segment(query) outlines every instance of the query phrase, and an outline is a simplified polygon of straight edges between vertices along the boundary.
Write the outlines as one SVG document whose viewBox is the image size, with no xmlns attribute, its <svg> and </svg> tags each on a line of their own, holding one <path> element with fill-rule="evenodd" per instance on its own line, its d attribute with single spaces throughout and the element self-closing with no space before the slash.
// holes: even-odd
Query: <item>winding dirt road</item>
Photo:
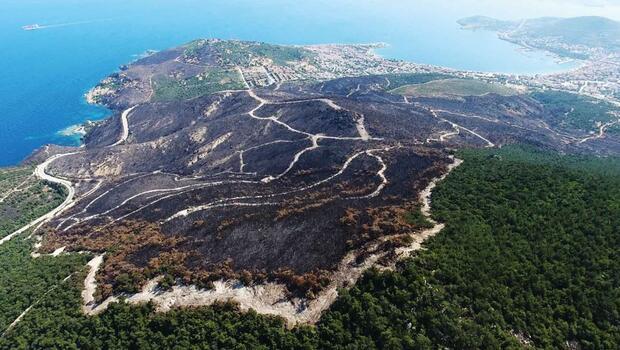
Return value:
<svg viewBox="0 0 620 350">
<path fill-rule="evenodd" d="M 57 207 L 40 217 L 32 221 L 16 231 L 1 239 L 0 240 L 0 245 L 10 240 L 14 237 L 37 225 L 41 225 L 50 220 L 60 213 L 74 205 L 75 190 L 72 183 L 67 180 L 55 177 L 46 173 L 46 168 L 54 161 L 63 157 L 80 153 L 80 151 L 76 152 L 73 152 L 55 155 L 49 158 L 45 161 L 37 166 L 33 174 L 40 179 L 46 181 L 64 186 L 68 192 L 67 196 L 63 202 Z"/>
<path fill-rule="evenodd" d="M 117 141 L 109 146 L 107 147 L 111 147 L 119 145 L 123 143 L 128 139 L 129 133 L 128 118 L 131 112 L 137 107 L 137 105 L 132 107 L 131 107 L 122 112 L 120 119 L 121 119 L 121 124 L 122 128 L 121 135 Z"/>
<path fill-rule="evenodd" d="M 290 327 L 302 323 L 316 323 L 324 312 L 331 306 L 338 296 L 338 290 L 352 286 L 368 268 L 373 267 L 385 253 L 377 253 L 369 255 L 362 264 L 354 264 L 358 252 L 350 252 L 339 265 L 333 276 L 332 282 L 315 298 L 311 300 L 296 298 L 290 300 L 286 297 L 287 291 L 285 284 L 269 283 L 248 287 L 239 287 L 228 281 L 216 281 L 212 290 L 199 289 L 194 286 L 174 286 L 171 290 L 163 291 L 156 289 L 161 277 L 150 280 L 141 291 L 124 299 L 132 305 L 152 301 L 156 306 L 158 311 L 165 311 L 178 307 L 191 307 L 209 305 L 219 301 L 235 301 L 243 312 L 252 309 L 259 313 L 279 316 L 285 319 Z M 439 233 L 445 225 L 434 221 L 431 216 L 430 198 L 433 190 L 439 182 L 446 178 L 451 171 L 461 164 L 462 160 L 453 158 L 453 163 L 449 165 L 446 173 L 432 180 L 420 194 L 419 200 L 422 206 L 422 213 L 434 226 L 421 232 L 409 234 L 413 239 L 413 243 L 396 251 L 399 257 L 403 257 L 416 250 L 421 249 L 423 241 Z M 100 255 L 89 262 L 90 271 L 85 281 L 82 310 L 88 315 L 95 315 L 105 310 L 110 303 L 118 301 L 117 297 L 112 296 L 97 305 L 93 303 L 95 276 L 104 256 Z M 371 244 L 377 246 L 384 241 L 380 240 Z M 372 150 L 359 153 L 368 153 L 373 157 Z M 381 167 L 381 175 L 386 167 Z M 347 167 L 346 163 L 341 172 Z M 353 159 L 349 158 L 348 163 Z"/>
<path fill-rule="evenodd" d="M 128 298 L 129 303 L 137 303 L 152 300 L 162 309 L 179 306 L 207 305 L 219 300 L 231 299 L 239 302 L 242 310 L 254 309 L 262 313 L 278 315 L 286 319 L 289 324 L 317 322 L 320 316 L 337 298 L 339 289 L 349 286 L 360 278 L 364 271 L 375 264 L 385 253 L 372 254 L 360 265 L 352 264 L 356 256 L 356 252 L 350 252 L 344 259 L 334 273 L 334 281 L 315 299 L 310 300 L 300 299 L 289 300 L 285 299 L 286 289 L 285 285 L 271 283 L 257 286 L 237 288 L 223 281 L 216 283 L 216 288 L 212 290 L 200 290 L 193 287 L 175 286 L 172 291 L 160 292 L 155 289 L 157 280 L 150 281 L 142 292 Z M 394 147 L 383 147 L 361 151 L 349 156 L 338 171 L 330 176 L 312 184 L 285 192 L 262 195 L 225 198 L 207 204 L 182 209 L 168 218 L 164 222 L 199 211 L 225 206 L 249 206 L 276 205 L 270 199 L 291 193 L 304 191 L 327 182 L 341 175 L 356 158 L 363 156 L 375 158 L 381 166 L 376 175 L 381 181 L 372 193 L 362 197 L 342 198 L 346 199 L 367 198 L 379 195 L 388 182 L 385 173 L 388 167 L 378 153 L 387 151 Z M 284 175 L 292 169 L 302 155 L 320 147 L 319 140 L 323 139 L 368 141 L 377 139 L 371 137 L 365 129 L 363 116 L 357 118 L 356 125 L 360 137 L 344 137 L 310 133 L 296 129 L 274 117 L 259 117 L 254 113 L 265 105 L 279 103 L 268 101 L 256 95 L 254 91 L 248 90 L 248 94 L 260 103 L 246 114 L 253 118 L 276 123 L 292 132 L 304 135 L 310 142 L 309 146 L 296 153 L 284 173 L 264 178 L 263 182 L 272 181 Z M 52 156 L 37 167 L 34 174 L 41 179 L 67 187 L 68 196 L 61 205 L 0 241 L 0 244 L 36 225 L 46 222 L 74 204 L 75 191 L 72 182 L 46 173 L 46 169 L 51 163 L 59 158 L 79 153 L 79 151 Z M 97 306 L 93 296 L 96 289 L 96 274 L 103 261 L 103 255 L 97 255 L 88 264 L 90 270 L 84 282 L 82 311 L 87 314 L 95 314 L 105 309 L 109 303 L 118 300 L 113 296 Z M 423 240 L 441 231 L 443 225 L 430 219 L 430 195 L 437 182 L 442 180 L 452 169 L 460 164 L 460 160 L 455 160 L 447 173 L 432 181 L 421 194 L 422 212 L 434 225 L 431 229 L 412 234 L 414 243 L 399 253 L 404 254 L 420 248 Z M 145 191 L 125 200 L 109 211 L 118 209 L 138 196 L 160 193 L 165 195 L 117 219 L 121 219 L 166 198 L 203 186 L 215 186 L 230 182 L 224 180 L 171 188 Z M 108 147 L 120 145 L 127 140 L 129 133 L 128 118 L 136 106 L 124 110 L 121 116 L 122 131 L 118 141 Z M 490 141 L 471 130 L 445 120 L 452 125 L 457 133 L 462 129 L 487 142 L 489 147 L 494 146 Z M 335 109 L 343 109 L 329 99 L 316 99 Z M 242 172 L 245 165 L 242 150 L 240 156 L 240 167 Z M 287 101 L 282 104 L 299 103 L 303 101 Z M 444 135 L 439 141 L 443 141 L 449 135 Z M 250 181 L 238 180 L 234 182 L 252 182 Z M 288 140 L 279 140 L 272 143 L 283 142 Z M 380 244 L 380 240 L 371 244 Z M 90 217 L 79 221 L 87 221 Z"/>
<path fill-rule="evenodd" d="M 598 134 L 596 134 L 592 136 L 586 137 L 578 141 L 577 143 L 580 144 L 591 140 L 604 138 L 605 136 L 605 130 L 610 127 L 616 124 L 620 124 L 620 119 L 618 120 L 602 124 L 599 128 Z"/>
<path fill-rule="evenodd" d="M 486 143 L 485 147 L 490 148 L 495 147 L 495 144 L 488 139 L 473 130 L 462 126 L 439 116 L 437 112 L 442 112 L 442 110 L 431 109 L 425 108 L 436 118 L 442 121 L 451 125 L 455 132 L 447 132 L 440 134 L 439 139 L 429 138 L 428 137 L 427 142 L 432 141 L 436 141 L 443 142 L 448 138 L 460 134 L 460 130 L 463 130 L 467 132 L 480 139 Z"/>
<path fill-rule="evenodd" d="M 344 109 L 331 100 L 322 98 L 316 99 L 275 102 L 269 101 L 259 96 L 252 90 L 247 90 L 248 95 L 257 101 L 258 105 L 246 113 L 252 118 L 275 123 L 294 133 L 303 135 L 310 141 L 308 146 L 295 154 L 286 169 L 281 173 L 267 176 L 260 180 L 263 183 L 268 183 L 281 178 L 291 171 L 303 155 L 319 148 L 319 140 L 324 139 L 350 141 L 367 141 L 372 140 L 376 141 L 382 139 L 371 137 L 365 129 L 363 115 L 358 116 L 355 121 L 359 136 L 355 137 L 335 136 L 309 133 L 295 128 L 273 116 L 269 117 L 260 117 L 255 114 L 263 106 L 271 104 L 291 104 L 309 101 L 321 101 L 336 110 Z M 153 194 L 160 194 L 164 196 L 156 198 L 131 212 L 115 219 L 113 222 L 123 219 L 157 203 L 165 199 L 180 195 L 192 190 L 205 187 L 237 183 L 255 183 L 255 181 L 243 180 L 234 180 L 232 181 L 219 181 L 169 188 L 145 191 L 134 195 L 126 199 L 114 207 L 104 212 L 81 218 L 71 218 L 75 222 L 64 229 L 66 230 L 78 223 L 95 219 L 108 214 L 121 208 L 137 198 Z M 291 191 L 262 196 L 254 196 L 227 198 L 210 203 L 189 208 L 180 211 L 163 221 L 164 222 L 199 211 L 229 206 L 250 206 L 275 205 L 271 202 L 255 203 L 246 202 L 243 200 L 257 200 L 274 197 L 310 189 L 334 178 L 336 176 L 331 176 L 323 181 Z M 360 198 L 373 197 L 379 194 L 388 181 L 383 174 L 386 168 L 380 156 L 368 152 L 376 152 L 384 149 L 374 149 L 352 155 L 344 164 L 342 170 L 334 175 L 339 176 L 352 160 L 364 154 L 373 157 L 381 164 L 382 168 L 377 175 L 381 178 L 382 182 L 374 192 L 369 195 Z M 243 173 L 246 165 L 243 155 L 247 151 L 272 144 L 283 142 L 293 142 L 289 140 L 277 140 L 261 145 L 252 147 L 248 149 L 239 151 L 240 165 L 240 172 Z M 133 109 L 128 109 L 123 113 L 126 117 Z M 123 142 L 124 133 L 117 143 Z M 98 196 L 94 201 L 102 197 Z"/>
</svg>

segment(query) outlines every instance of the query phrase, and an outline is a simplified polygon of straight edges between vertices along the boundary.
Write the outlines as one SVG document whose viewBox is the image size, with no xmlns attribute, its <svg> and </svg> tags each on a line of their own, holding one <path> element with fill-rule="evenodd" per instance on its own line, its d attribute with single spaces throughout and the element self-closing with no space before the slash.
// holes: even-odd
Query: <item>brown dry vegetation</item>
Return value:
<svg viewBox="0 0 620 350">
<path fill-rule="evenodd" d="M 114 294 L 123 293 L 137 293 L 149 279 L 164 274 L 163 287 L 169 287 L 176 283 L 188 285 L 193 284 L 203 288 L 211 288 L 216 280 L 239 280 L 245 285 L 274 281 L 286 284 L 292 294 L 300 296 L 312 297 L 329 283 L 329 271 L 321 270 L 300 274 L 288 268 L 283 268 L 269 272 L 262 270 L 236 270 L 231 260 L 216 264 L 211 264 L 206 268 L 192 268 L 194 260 L 201 259 L 197 252 L 182 246 L 186 239 L 179 236 L 164 236 L 156 224 L 140 221 L 126 221 L 117 225 L 91 230 L 84 225 L 66 233 L 56 232 L 48 229 L 40 251 L 47 252 L 53 251 L 54 247 L 65 244 L 68 250 L 77 251 L 106 252 L 105 259 L 97 274 L 98 289 L 95 296 L 97 300 L 102 300 Z"/>
</svg>

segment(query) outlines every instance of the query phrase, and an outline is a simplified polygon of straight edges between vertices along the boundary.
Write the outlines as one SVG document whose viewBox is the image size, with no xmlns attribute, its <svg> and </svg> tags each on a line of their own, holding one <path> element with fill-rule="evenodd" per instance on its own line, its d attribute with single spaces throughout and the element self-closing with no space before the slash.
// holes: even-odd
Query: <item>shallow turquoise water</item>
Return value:
<svg viewBox="0 0 620 350">
<path fill-rule="evenodd" d="M 276 0 L 245 0 L 219 1 L 197 0 L 2 0 L 0 8 L 0 116 L 2 123 L 0 130 L 0 165 L 16 164 L 35 148 L 47 143 L 77 144 L 77 139 L 62 136 L 57 132 L 73 124 L 106 117 L 108 110 L 84 103 L 83 94 L 105 76 L 147 49 L 163 49 L 201 37 L 254 40 L 285 44 L 386 42 L 392 46 L 381 50 L 383 56 L 462 69 L 524 73 L 536 73 L 556 71 L 568 68 L 557 64 L 543 54 L 520 54 L 514 45 L 498 40 L 493 33 L 462 31 L 455 22 L 458 18 L 480 13 L 476 7 L 455 5 L 450 1 L 342 1 L 338 0 L 305 2 Z M 34 23 L 45 25 L 67 24 L 29 32 L 23 31 L 20 26 Z"/>
</svg>

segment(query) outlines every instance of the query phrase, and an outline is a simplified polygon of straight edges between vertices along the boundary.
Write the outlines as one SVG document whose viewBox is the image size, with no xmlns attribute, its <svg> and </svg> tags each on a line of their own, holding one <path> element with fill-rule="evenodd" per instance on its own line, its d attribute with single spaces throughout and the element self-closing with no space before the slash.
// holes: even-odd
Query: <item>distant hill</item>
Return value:
<svg viewBox="0 0 620 350">
<path fill-rule="evenodd" d="M 620 22 L 603 17 L 589 16 L 570 18 L 545 17 L 515 21 L 506 21 L 484 16 L 475 16 L 462 19 L 457 22 L 465 29 L 480 29 L 500 32 L 502 39 L 523 43 L 533 47 L 542 48 L 563 55 L 588 57 L 593 54 L 587 50 L 597 49 L 609 52 L 620 50 Z"/>
<path fill-rule="evenodd" d="M 513 30 L 518 23 L 511 21 L 505 21 L 485 16 L 473 16 L 471 17 L 467 17 L 459 20 L 456 22 L 466 29 L 479 29 L 496 31 Z"/>
<path fill-rule="evenodd" d="M 520 31 L 528 35 L 540 37 L 557 37 L 567 43 L 595 47 L 605 48 L 609 50 L 617 50 L 620 46 L 620 23 L 603 17 L 578 17 L 574 18 L 563 19 L 553 18 L 544 18 L 527 21 L 527 25 Z"/>
</svg>

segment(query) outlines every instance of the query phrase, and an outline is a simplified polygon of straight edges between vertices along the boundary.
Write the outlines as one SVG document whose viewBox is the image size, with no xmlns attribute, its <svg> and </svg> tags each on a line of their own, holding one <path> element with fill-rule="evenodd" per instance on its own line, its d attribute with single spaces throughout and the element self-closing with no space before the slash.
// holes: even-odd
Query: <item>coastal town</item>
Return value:
<svg viewBox="0 0 620 350">
<path fill-rule="evenodd" d="M 559 62 L 574 63 L 577 67 L 564 71 L 550 74 L 518 75 L 492 74 L 495 79 L 536 89 L 548 89 L 575 93 L 618 104 L 620 97 L 620 54 L 618 50 L 620 44 L 617 33 L 618 29 L 614 22 L 600 17 L 586 17 L 569 19 L 553 18 L 543 18 L 515 21 L 505 21 L 483 16 L 475 16 L 462 19 L 458 21 L 463 30 L 488 30 L 496 32 L 498 38 L 519 46 L 521 50 L 543 52 Z M 557 28 L 583 27 L 598 26 L 602 30 L 584 35 L 575 35 L 572 31 L 559 32 Z"/>
<path fill-rule="evenodd" d="M 616 102 L 620 100 L 620 54 L 599 49 L 584 48 L 580 45 L 565 47 L 569 52 L 582 52 L 586 59 L 574 59 L 576 68 L 556 73 L 528 75 L 497 72 L 482 72 L 457 70 L 450 68 L 383 58 L 376 51 L 389 45 L 384 43 L 358 45 L 320 45 L 304 46 L 303 48 L 314 54 L 310 60 L 286 62 L 290 65 L 279 65 L 268 59 L 261 58 L 253 61 L 250 66 L 240 68 L 249 87 L 268 86 L 286 81 L 303 80 L 328 80 L 348 76 L 379 75 L 409 73 L 431 73 L 451 75 L 466 78 L 478 79 L 490 82 L 500 82 L 510 86 L 531 89 L 547 89 L 577 93 L 598 99 Z M 554 48 L 544 49 L 543 42 L 539 48 L 523 47 L 528 50 L 542 50 L 558 59 L 564 58 L 554 53 Z"/>
<path fill-rule="evenodd" d="M 188 44 L 175 61 L 176 66 L 167 66 L 165 71 L 146 71 L 121 71 L 117 74 L 104 80 L 87 94 L 87 100 L 92 103 L 110 98 L 123 87 L 132 89 L 141 88 L 146 96 L 157 99 L 161 95 L 170 94 L 171 89 L 184 89 L 189 86 L 201 85 L 209 92 L 276 86 L 289 81 L 326 81 L 343 77 L 398 74 L 442 74 L 465 79 L 476 79 L 492 83 L 500 83 L 523 91 L 532 90 L 555 90 L 579 94 L 620 105 L 620 54 L 605 49 L 562 44 L 565 51 L 584 58 L 578 59 L 558 55 L 558 43 L 548 46 L 540 39 L 532 39 L 537 43 L 535 48 L 530 42 L 507 39 L 507 33 L 498 33 L 499 38 L 511 41 L 521 46 L 521 50 L 535 50 L 542 51 L 558 60 L 573 60 L 575 68 L 555 73 L 527 75 L 498 72 L 482 72 L 458 70 L 451 68 L 384 58 L 379 53 L 388 43 L 311 45 L 303 46 L 283 46 L 237 41 L 226 41 L 215 39 L 201 39 Z M 201 62 L 195 55 L 206 48 L 214 51 L 219 68 L 214 71 L 210 62 Z M 197 74 L 190 74 L 198 68 L 207 69 Z M 514 54 L 520 54 L 516 48 Z"/>
</svg>

